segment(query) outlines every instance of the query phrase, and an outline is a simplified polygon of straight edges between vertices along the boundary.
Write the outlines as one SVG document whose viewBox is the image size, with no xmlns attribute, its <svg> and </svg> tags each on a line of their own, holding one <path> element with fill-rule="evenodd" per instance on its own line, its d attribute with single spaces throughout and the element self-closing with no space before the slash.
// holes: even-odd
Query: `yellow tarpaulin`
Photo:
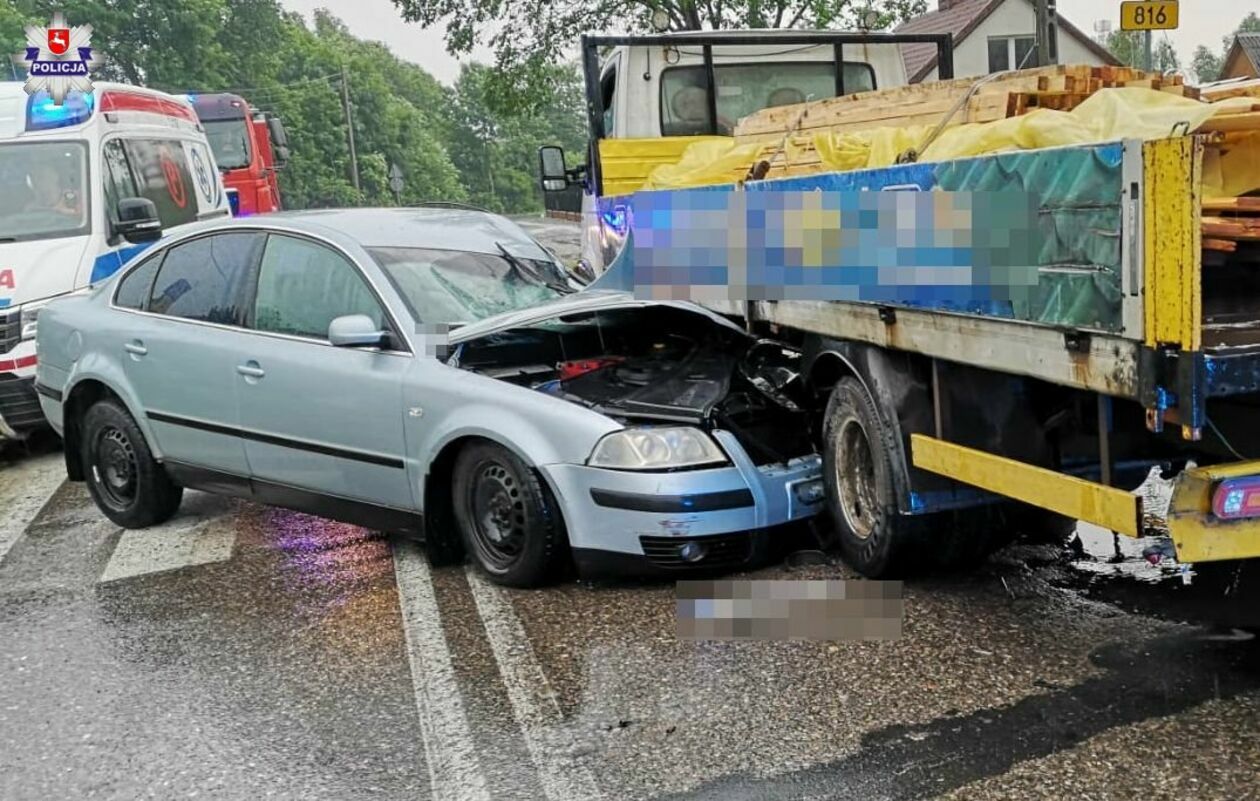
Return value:
<svg viewBox="0 0 1260 801">
<path fill-rule="evenodd" d="M 962 124 L 947 128 L 918 155 L 921 162 L 943 161 L 997 152 L 1105 142 L 1128 138 L 1151 140 L 1194 131 L 1213 115 L 1254 103 L 1253 98 L 1239 98 L 1208 104 L 1162 91 L 1130 87 L 1099 90 L 1070 112 L 1039 109 L 1023 115 L 987 123 Z M 928 140 L 932 126 L 874 128 L 852 133 L 824 133 L 789 137 L 784 146 L 786 164 L 800 164 L 803 152 L 811 145 L 822 165 L 819 171 L 843 171 L 893 165 L 898 155 L 910 149 L 919 149 Z M 642 188 L 659 189 L 731 183 L 759 159 L 767 158 L 779 148 L 780 142 L 740 143 L 736 137 L 710 138 L 687 146 L 676 163 L 660 164 L 650 171 Z M 1204 191 L 1210 195 L 1234 195 L 1260 187 L 1260 166 L 1254 156 L 1259 150 L 1247 148 L 1245 152 L 1211 157 L 1205 165 Z"/>
</svg>

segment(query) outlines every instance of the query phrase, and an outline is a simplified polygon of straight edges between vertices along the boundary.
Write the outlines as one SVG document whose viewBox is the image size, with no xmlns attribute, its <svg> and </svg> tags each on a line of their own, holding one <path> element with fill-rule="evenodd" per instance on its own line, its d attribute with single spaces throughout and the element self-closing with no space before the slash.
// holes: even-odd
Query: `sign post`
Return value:
<svg viewBox="0 0 1260 801">
<path fill-rule="evenodd" d="M 1150 72 L 1153 68 L 1153 55 L 1152 30 L 1172 30 L 1177 28 L 1179 23 L 1179 9 L 1177 0 L 1127 0 L 1121 3 L 1121 31 L 1143 31 L 1144 69 Z"/>
<path fill-rule="evenodd" d="M 388 176 L 390 188 L 394 195 L 396 204 L 401 206 L 401 192 L 404 186 L 403 173 L 398 165 L 395 163 L 390 166 Z"/>
</svg>

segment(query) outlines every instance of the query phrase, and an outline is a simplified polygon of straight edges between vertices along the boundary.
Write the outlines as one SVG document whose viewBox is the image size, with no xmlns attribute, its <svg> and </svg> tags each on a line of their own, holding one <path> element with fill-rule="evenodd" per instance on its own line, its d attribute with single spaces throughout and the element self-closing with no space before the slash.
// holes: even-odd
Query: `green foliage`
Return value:
<svg viewBox="0 0 1260 801">
<path fill-rule="evenodd" d="M 497 74 L 491 78 L 487 97 L 499 109 L 542 106 L 549 97 L 543 90 L 549 79 L 548 69 L 561 61 L 564 53 L 571 53 L 581 33 L 603 30 L 647 30 L 654 13 L 665 15 L 669 30 L 748 28 L 781 28 L 856 29 L 863 13 L 871 8 L 878 13 L 877 27 L 884 28 L 927 11 L 927 0 L 666 0 L 494 0 L 393 0 L 405 19 L 429 27 L 443 24 L 447 48 L 453 54 L 468 54 L 477 43 L 487 43 L 495 53 Z"/>
<path fill-rule="evenodd" d="M 404 173 L 403 203 L 471 200 L 497 210 L 516 212 L 542 208 L 536 178 L 537 146 L 552 143 L 580 147 L 584 119 L 580 82 L 575 68 L 549 66 L 541 89 L 548 93 L 534 112 L 505 114 L 493 112 L 486 102 L 485 67 L 468 67 L 455 88 L 446 88 L 420 67 L 397 57 L 383 45 L 353 37 L 344 24 L 326 11 L 317 11 L 309 27 L 300 15 L 285 12 L 276 0 L 20 0 L 0 4 L 0 44 L 8 54 L 22 51 L 25 24 L 46 24 L 56 10 L 62 11 L 71 25 L 92 24 L 94 45 L 109 58 L 96 76 L 173 91 L 235 91 L 257 108 L 279 115 L 289 134 L 292 157 L 280 175 L 282 199 L 287 208 L 395 204 L 387 179 L 391 164 Z M 354 188 L 341 90 L 343 67 L 352 109 L 361 190 Z"/>
<path fill-rule="evenodd" d="M 1240 22 L 1234 33 L 1222 39 L 1222 50 L 1218 55 L 1205 46 L 1201 45 L 1195 50 L 1191 60 L 1190 67 L 1194 73 L 1199 83 L 1205 83 L 1218 80 L 1224 67 L 1225 60 L 1232 45 L 1236 34 L 1260 32 L 1260 16 L 1255 12 L 1249 12 Z"/>
<path fill-rule="evenodd" d="M 1194 52 L 1190 64 L 1190 68 L 1194 73 L 1197 79 L 1201 83 L 1209 82 L 1217 80 L 1223 67 L 1223 57 L 1213 52 L 1204 45 L 1199 45 Z"/>
<path fill-rule="evenodd" d="M 1144 32 L 1113 30 L 1107 38 L 1106 47 L 1125 65 L 1141 69 L 1145 63 Z M 1166 37 L 1160 37 L 1153 42 L 1152 51 L 1152 70 L 1162 73 L 1173 72 L 1180 68 L 1180 60 L 1170 40 Z"/>
</svg>

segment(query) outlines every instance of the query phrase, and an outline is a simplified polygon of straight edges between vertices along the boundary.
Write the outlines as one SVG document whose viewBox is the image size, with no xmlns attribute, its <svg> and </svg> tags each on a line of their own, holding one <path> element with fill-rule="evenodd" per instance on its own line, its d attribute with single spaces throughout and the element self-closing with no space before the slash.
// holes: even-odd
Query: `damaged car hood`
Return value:
<svg viewBox="0 0 1260 801">
<path fill-rule="evenodd" d="M 533 325 L 553 318 L 618 309 L 661 307 L 670 307 L 696 313 L 730 329 L 743 333 L 743 329 L 726 318 L 699 305 L 685 301 L 653 300 L 638 299 L 631 293 L 621 291 L 588 289 L 551 301 L 523 309 L 494 316 L 455 328 L 448 333 L 449 344 L 456 344 L 510 329 Z"/>
</svg>

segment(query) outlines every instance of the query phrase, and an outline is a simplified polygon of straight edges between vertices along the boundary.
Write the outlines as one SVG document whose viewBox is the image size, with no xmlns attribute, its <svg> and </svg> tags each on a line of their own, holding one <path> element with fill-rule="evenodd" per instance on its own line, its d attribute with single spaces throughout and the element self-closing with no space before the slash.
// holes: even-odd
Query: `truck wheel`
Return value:
<svg viewBox="0 0 1260 801">
<path fill-rule="evenodd" d="M 534 587 L 545 583 L 555 575 L 562 559 L 567 537 L 557 506 L 548 489 L 520 459 L 501 446 L 491 443 L 478 443 L 461 450 L 454 465 L 452 487 L 455 518 L 465 546 L 483 572 L 495 583 L 517 587 Z"/>
<path fill-rule="evenodd" d="M 824 482 L 828 509 L 834 521 L 841 554 L 845 561 L 865 576 L 877 578 L 905 570 L 921 539 L 923 522 L 916 518 L 899 514 L 892 480 L 893 468 L 890 456 L 895 450 L 894 435 L 882 421 L 872 401 L 860 383 L 854 377 L 840 379 L 832 391 L 824 418 L 823 435 Z"/>
<path fill-rule="evenodd" d="M 130 529 L 147 527 L 164 522 L 176 513 L 182 498 L 182 488 L 172 482 L 161 465 L 153 458 L 142 433 L 128 412 L 115 400 L 100 400 L 88 409 L 81 422 L 81 459 L 89 490 L 99 509 L 115 524 Z"/>
</svg>

